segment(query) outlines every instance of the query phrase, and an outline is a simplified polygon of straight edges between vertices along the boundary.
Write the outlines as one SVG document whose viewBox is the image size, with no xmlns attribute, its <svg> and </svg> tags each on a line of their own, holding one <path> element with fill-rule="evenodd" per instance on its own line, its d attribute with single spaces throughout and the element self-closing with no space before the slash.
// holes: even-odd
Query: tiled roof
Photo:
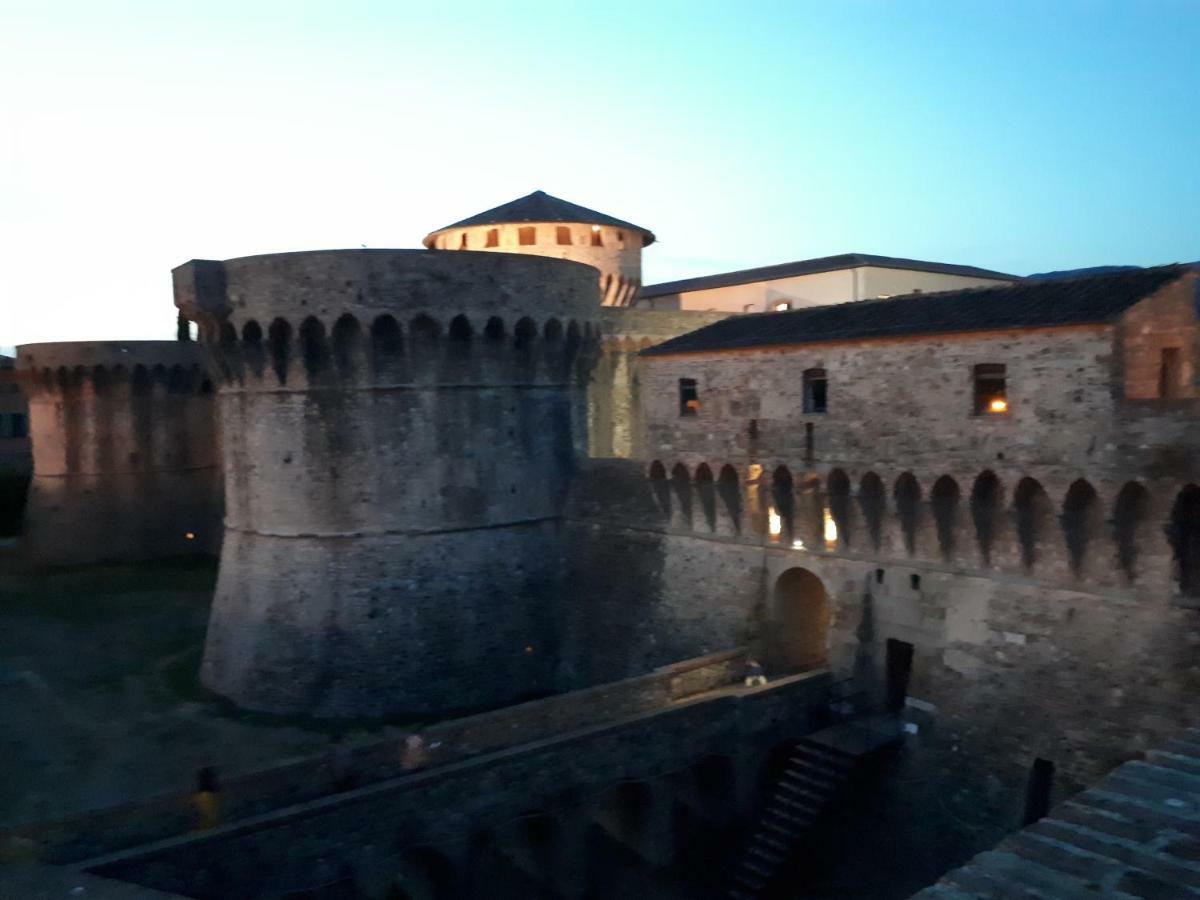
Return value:
<svg viewBox="0 0 1200 900">
<path fill-rule="evenodd" d="M 1139 301 L 1179 277 L 1187 270 L 1181 265 L 1120 272 L 1078 279 L 1023 282 L 1008 286 L 908 295 L 888 299 L 851 302 L 787 311 L 734 316 L 643 351 L 645 355 L 732 350 L 744 348 L 956 332 L 999 330 L 1108 322 Z"/>
<path fill-rule="evenodd" d="M 968 266 L 858 253 L 848 253 L 833 256 L 798 261 L 668 282 L 643 287 L 639 296 L 647 298 L 684 292 L 724 287 L 735 285 L 867 266 L 1013 281 L 1019 280 L 1019 276 Z"/>
<path fill-rule="evenodd" d="M 430 233 L 424 240 L 425 247 L 431 247 L 434 235 L 450 229 L 496 224 L 507 224 L 527 222 L 550 222 L 579 223 L 629 229 L 643 234 L 643 246 L 647 246 L 655 241 L 654 233 L 645 228 L 561 199 L 537 190 L 530 194 L 446 226 Z"/>
<path fill-rule="evenodd" d="M 948 873 L 938 883 L 914 895 L 913 900 L 977 900 L 1000 897 L 1079 898 L 1179 898 L 1200 896 L 1200 753 L 1200 729 L 1192 729 L 1160 751 L 1149 752 L 1145 761 L 1126 762 L 1094 786 L 1053 809 L 1047 817 L 1004 840 L 992 851 L 979 854 L 963 866 Z"/>
</svg>

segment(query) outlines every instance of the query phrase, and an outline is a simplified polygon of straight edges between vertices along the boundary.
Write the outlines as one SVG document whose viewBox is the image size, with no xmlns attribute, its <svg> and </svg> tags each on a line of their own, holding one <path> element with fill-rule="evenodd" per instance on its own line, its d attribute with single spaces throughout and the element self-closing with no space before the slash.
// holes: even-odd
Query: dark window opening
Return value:
<svg viewBox="0 0 1200 900">
<path fill-rule="evenodd" d="M 679 394 L 680 416 L 697 416 L 700 408 L 696 379 L 682 378 L 679 381 Z"/>
<path fill-rule="evenodd" d="M 1180 393 L 1180 348 L 1171 348 L 1163 348 L 1160 353 L 1160 361 L 1158 395 L 1161 398 L 1168 399 L 1178 397 Z"/>
<path fill-rule="evenodd" d="M 572 242 L 570 228 L 567 226 L 556 226 L 556 240 L 558 245 L 570 245 Z"/>
<path fill-rule="evenodd" d="M 878 568 L 875 571 L 875 579 L 877 584 L 882 584 L 884 580 L 885 570 Z"/>
<path fill-rule="evenodd" d="M 603 243 L 601 232 L 599 226 L 593 226 L 591 237 L 591 246 L 602 247 Z"/>
<path fill-rule="evenodd" d="M 536 229 L 530 225 L 526 227 L 520 227 L 518 230 L 519 245 L 527 246 L 536 244 Z"/>
<path fill-rule="evenodd" d="M 822 414 L 827 412 L 827 377 L 825 368 L 813 368 L 805 371 L 803 375 L 803 411 L 808 414 Z"/>
<path fill-rule="evenodd" d="M 499 229 L 489 229 L 486 234 L 485 247 L 499 247 Z"/>
<path fill-rule="evenodd" d="M 805 458 L 806 464 L 813 464 L 815 457 L 815 440 L 814 427 L 813 423 L 805 423 L 804 428 L 805 436 L 804 434 L 805 448 L 804 452 Z"/>
<path fill-rule="evenodd" d="M 462 233 L 460 241 L 460 249 L 468 249 L 468 237 L 467 233 Z"/>
<path fill-rule="evenodd" d="M 921 586 L 921 576 L 915 573 L 910 575 L 910 585 L 911 589 L 915 590 L 919 590 Z"/>
<path fill-rule="evenodd" d="M 1002 364 L 980 364 L 975 366 L 973 371 L 974 391 L 973 411 L 975 415 L 991 415 L 1004 414 L 1009 411 L 1006 386 L 1006 366 Z"/>
</svg>

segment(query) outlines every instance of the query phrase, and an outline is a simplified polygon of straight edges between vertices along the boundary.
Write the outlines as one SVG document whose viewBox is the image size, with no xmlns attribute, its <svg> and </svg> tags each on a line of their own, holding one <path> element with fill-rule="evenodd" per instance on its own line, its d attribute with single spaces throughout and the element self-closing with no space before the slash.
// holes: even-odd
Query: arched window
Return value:
<svg viewBox="0 0 1200 900">
<path fill-rule="evenodd" d="M 1117 497 L 1113 512 L 1113 532 L 1116 545 L 1118 563 L 1128 583 L 1133 583 L 1137 576 L 1137 561 L 1140 539 L 1149 508 L 1149 494 L 1144 486 L 1136 482 L 1129 482 L 1123 486 Z"/>
<path fill-rule="evenodd" d="M 1070 486 L 1064 500 L 1061 523 L 1072 570 L 1078 575 L 1083 571 L 1088 554 L 1089 544 L 1099 529 L 1101 516 L 1099 498 L 1095 490 L 1087 480 L 1079 479 Z"/>
<path fill-rule="evenodd" d="M 984 564 L 990 565 L 992 549 L 1001 508 L 1001 486 L 998 478 L 988 469 L 980 474 L 975 480 L 970 499 L 971 514 L 975 527 L 978 547 Z"/>
<path fill-rule="evenodd" d="M 851 483 L 845 472 L 840 469 L 835 469 L 830 472 L 827 481 L 828 507 L 825 518 L 825 540 L 827 547 L 849 547 L 851 543 Z"/>
<path fill-rule="evenodd" d="M 930 497 L 932 511 L 934 515 L 940 551 L 944 560 L 949 561 L 953 559 L 956 549 L 956 539 L 959 514 L 960 490 L 956 481 L 948 475 L 943 475 L 934 483 Z"/>
<path fill-rule="evenodd" d="M 268 331 L 268 345 L 272 366 L 281 385 L 286 383 L 290 348 L 291 332 L 291 326 L 285 319 L 277 318 L 272 323 Z"/>
<path fill-rule="evenodd" d="M 881 548 L 883 523 L 886 506 L 886 491 L 881 479 L 875 472 L 867 472 L 860 481 L 859 502 L 872 546 L 877 551 Z"/>
<path fill-rule="evenodd" d="M 696 470 L 693 482 L 705 522 L 710 531 L 716 531 L 716 491 L 712 471 L 706 463 L 701 463 Z"/>
<path fill-rule="evenodd" d="M 735 531 L 740 533 L 742 508 L 740 482 L 737 472 L 731 465 L 725 464 L 720 471 L 717 490 L 720 498 L 734 526 Z"/>
<path fill-rule="evenodd" d="M 914 556 L 916 552 L 916 538 L 921 498 L 921 491 L 918 481 L 911 472 L 905 472 L 899 476 L 895 484 L 893 493 L 897 516 L 901 525 L 906 550 L 909 556 Z"/>
<path fill-rule="evenodd" d="M 1200 487 L 1189 483 L 1178 494 L 1174 503 L 1168 531 L 1176 563 L 1180 590 L 1185 597 L 1194 598 L 1200 597 Z"/>
<path fill-rule="evenodd" d="M 1051 537 L 1050 520 L 1053 514 L 1053 506 L 1043 487 L 1036 479 L 1025 477 L 1018 482 L 1013 498 L 1013 504 L 1017 535 L 1023 568 L 1031 572 L 1037 563 L 1041 544 Z"/>
</svg>

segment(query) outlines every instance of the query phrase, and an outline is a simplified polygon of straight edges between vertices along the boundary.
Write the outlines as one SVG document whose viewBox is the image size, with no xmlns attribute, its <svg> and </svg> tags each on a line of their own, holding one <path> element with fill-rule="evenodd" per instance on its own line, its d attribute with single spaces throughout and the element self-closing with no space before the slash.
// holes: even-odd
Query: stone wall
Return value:
<svg viewBox="0 0 1200 900">
<path fill-rule="evenodd" d="M 1200 617 L 1177 602 L 1167 519 L 1180 485 L 1150 483 L 1140 524 L 1132 532 L 1106 520 L 1117 497 L 1109 492 L 1081 553 L 1084 566 L 1071 564 L 1079 545 L 1068 531 L 1077 507 L 1063 506 L 1071 487 L 1047 483 L 1053 502 L 1034 521 L 1005 504 L 989 520 L 972 512 L 966 490 L 949 531 L 953 553 L 943 554 L 935 511 L 925 498 L 909 513 L 895 503 L 896 473 L 889 470 L 881 508 L 857 487 L 843 502 L 829 496 L 821 478 L 806 497 L 798 468 L 792 515 L 799 521 L 801 510 L 839 508 L 839 537 L 826 543 L 819 516 L 805 532 L 780 516 L 780 533 L 772 534 L 770 511 L 787 508 L 770 482 L 734 480 L 732 497 L 718 484 L 683 467 L 684 477 L 647 478 L 640 493 L 633 488 L 632 463 L 611 462 L 590 476 L 596 486 L 573 506 L 574 526 L 587 553 L 585 577 L 600 579 L 579 618 L 591 628 L 592 644 L 608 646 L 607 672 L 643 665 L 660 648 L 679 653 L 720 640 L 745 640 L 773 674 L 788 670 L 778 646 L 812 640 L 788 631 L 814 628 L 837 678 L 850 678 L 865 694 L 858 704 L 881 703 L 889 638 L 915 647 L 908 713 L 917 726 L 890 792 L 920 807 L 953 834 L 959 855 L 984 848 L 1017 823 L 1027 770 L 1036 756 L 1057 764 L 1059 796 L 1066 795 L 1193 722 L 1200 677 L 1193 660 L 1200 641 Z M 802 608 L 814 602 L 783 587 L 799 569 L 819 579 L 827 609 L 824 616 Z M 1132 579 L 1121 560 L 1120 534 L 1137 535 Z M 979 526 L 991 528 L 990 555 L 982 553 Z M 735 598 L 736 614 L 724 619 L 721 605 Z M 1033 546 L 1029 561 L 1021 536 Z"/>
<path fill-rule="evenodd" d="M 218 461 L 219 447 L 211 382 L 201 369 L 201 353 L 194 344 L 183 342 L 98 342 L 24 345 L 18 349 L 18 371 L 28 399 L 34 464 L 21 542 L 21 556 L 34 564 L 77 564 L 104 561 L 131 561 L 170 556 L 214 553 L 220 544 L 221 473 Z"/>
<path fill-rule="evenodd" d="M 670 338 L 689 332 L 726 317 L 726 313 L 690 312 L 607 308 L 601 311 L 602 345 L 590 375 L 588 390 L 588 414 L 589 456 L 596 458 L 638 458 L 643 455 L 644 444 L 641 409 L 640 351 Z"/>
</svg>

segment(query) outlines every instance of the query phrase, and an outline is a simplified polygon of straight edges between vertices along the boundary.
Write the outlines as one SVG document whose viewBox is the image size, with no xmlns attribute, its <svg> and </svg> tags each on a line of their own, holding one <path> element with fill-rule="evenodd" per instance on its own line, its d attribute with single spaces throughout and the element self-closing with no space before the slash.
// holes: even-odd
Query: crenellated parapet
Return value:
<svg viewBox="0 0 1200 900">
<path fill-rule="evenodd" d="M 219 451 L 213 405 L 214 384 L 201 366 L 203 352 L 192 343 L 143 341 L 30 344 L 18 348 L 18 379 L 28 399 L 34 470 L 24 525 L 23 550 L 30 560 L 43 564 L 70 564 L 109 560 L 123 561 L 215 551 L 218 543 L 221 502 Z"/>
<path fill-rule="evenodd" d="M 177 304 L 198 320 L 215 379 L 225 443 L 226 535 L 202 675 L 208 686 L 251 708 L 332 716 L 432 713 L 497 705 L 548 687 L 557 662 L 557 604 L 562 554 L 558 525 L 577 457 L 586 445 L 584 389 L 599 336 L 595 272 L 584 265 L 536 257 L 408 251 L 319 251 L 187 264 L 175 270 Z"/>
</svg>

